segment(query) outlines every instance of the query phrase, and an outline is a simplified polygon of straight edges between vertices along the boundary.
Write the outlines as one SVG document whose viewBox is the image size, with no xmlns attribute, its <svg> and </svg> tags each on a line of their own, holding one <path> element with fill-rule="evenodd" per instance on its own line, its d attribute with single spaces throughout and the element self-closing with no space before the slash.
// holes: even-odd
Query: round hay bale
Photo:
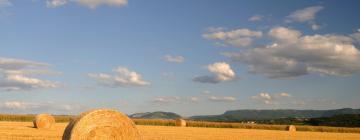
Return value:
<svg viewBox="0 0 360 140">
<path fill-rule="evenodd" d="M 48 114 L 38 114 L 35 118 L 35 120 L 33 122 L 35 128 L 42 129 L 48 129 L 52 127 L 55 123 L 55 118 L 52 116 Z"/>
<path fill-rule="evenodd" d="M 287 128 L 288 131 L 292 132 L 296 132 L 296 127 L 293 125 L 289 125 Z"/>
<path fill-rule="evenodd" d="M 88 111 L 83 113 L 75 119 L 70 122 L 66 128 L 63 135 L 63 140 L 141 140 L 140 135 L 135 125 L 132 120 L 125 115 L 115 110 L 105 109 L 99 109 L 95 110 Z"/>
<path fill-rule="evenodd" d="M 182 119 L 176 119 L 175 121 L 175 125 L 181 127 L 186 127 L 186 121 Z"/>
</svg>

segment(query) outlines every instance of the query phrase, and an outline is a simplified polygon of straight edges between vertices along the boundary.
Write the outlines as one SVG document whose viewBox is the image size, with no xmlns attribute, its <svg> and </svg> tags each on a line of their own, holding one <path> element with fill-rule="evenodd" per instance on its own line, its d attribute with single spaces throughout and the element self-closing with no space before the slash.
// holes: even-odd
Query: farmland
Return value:
<svg viewBox="0 0 360 140">
<path fill-rule="evenodd" d="M 160 126 L 159 126 L 137 125 L 139 131 L 144 140 L 219 140 L 242 139 L 283 139 L 318 139 L 322 140 L 351 139 L 360 139 L 360 134 L 356 133 L 337 133 L 315 132 L 291 132 L 275 130 L 242 129 L 224 128 L 211 128 L 189 127 Z M 41 139 L 60 140 L 67 123 L 57 123 L 53 128 L 48 130 L 44 129 L 37 129 L 33 128 L 33 124 L 30 122 L 0 122 L 0 139 L 34 140 Z"/>
<path fill-rule="evenodd" d="M 217 122 L 195 121 L 187 121 L 187 127 L 175 127 L 175 120 L 157 119 L 132 119 L 136 124 L 141 136 L 145 140 L 212 140 L 245 139 L 314 139 L 322 139 L 326 140 L 339 139 L 360 139 L 360 128 L 330 127 L 322 126 L 318 126 L 296 125 L 297 132 L 290 132 L 286 131 L 287 125 L 250 124 L 238 123 Z M 60 140 L 63 134 L 63 132 L 68 122 L 72 116 L 55 116 L 56 122 L 57 122 L 53 128 L 49 129 L 39 129 L 33 128 L 33 124 L 31 121 L 34 119 L 35 115 L 12 115 L 4 114 L 0 116 L 0 139 L 8 139 L 29 140 L 46 139 Z"/>
</svg>

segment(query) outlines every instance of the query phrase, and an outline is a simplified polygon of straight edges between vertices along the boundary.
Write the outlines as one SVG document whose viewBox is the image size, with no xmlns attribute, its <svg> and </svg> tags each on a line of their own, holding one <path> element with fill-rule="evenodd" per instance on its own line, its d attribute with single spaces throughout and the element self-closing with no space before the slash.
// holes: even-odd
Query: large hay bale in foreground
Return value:
<svg viewBox="0 0 360 140">
<path fill-rule="evenodd" d="M 132 120 L 125 115 L 115 110 L 105 109 L 96 109 L 98 110 L 93 110 L 83 113 L 75 119 L 70 122 L 66 128 L 63 135 L 63 140 L 122 140 L 141 140 L 140 135 L 135 125 Z"/>
<path fill-rule="evenodd" d="M 289 125 L 288 127 L 287 125 L 287 130 L 291 132 L 296 132 L 296 127 L 293 125 Z"/>
<path fill-rule="evenodd" d="M 176 119 L 175 122 L 175 126 L 186 127 L 186 121 L 182 119 Z"/>
<path fill-rule="evenodd" d="M 33 122 L 35 128 L 42 129 L 48 129 L 52 127 L 55 123 L 55 118 L 52 116 L 48 114 L 38 114 L 35 118 L 35 120 Z"/>
</svg>

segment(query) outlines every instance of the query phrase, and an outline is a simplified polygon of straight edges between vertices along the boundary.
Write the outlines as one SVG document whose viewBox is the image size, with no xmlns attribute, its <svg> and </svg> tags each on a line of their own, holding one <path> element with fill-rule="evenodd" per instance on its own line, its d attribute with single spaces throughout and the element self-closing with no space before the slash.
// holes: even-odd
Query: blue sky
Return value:
<svg viewBox="0 0 360 140">
<path fill-rule="evenodd" d="M 159 0 L 155 1 L 133 0 L 36 0 L 29 1 L 12 0 L 0 0 L 0 113 L 36 113 L 45 112 L 59 114 L 75 114 L 93 108 L 114 108 L 127 113 L 154 111 L 171 111 L 185 116 L 205 114 L 219 114 L 227 110 L 236 109 L 328 109 L 348 107 L 359 108 L 360 56 L 360 21 L 356 13 L 360 13 L 358 1 L 254 1 L 220 0 L 175 1 Z"/>
</svg>

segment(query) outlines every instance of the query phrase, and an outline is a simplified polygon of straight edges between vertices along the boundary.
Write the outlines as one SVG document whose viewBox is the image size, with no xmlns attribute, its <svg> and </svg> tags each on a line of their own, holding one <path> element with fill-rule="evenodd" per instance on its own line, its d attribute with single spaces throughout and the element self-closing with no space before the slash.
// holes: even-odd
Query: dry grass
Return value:
<svg viewBox="0 0 360 140">
<path fill-rule="evenodd" d="M 66 124 L 64 123 L 56 123 L 52 128 L 48 129 L 38 129 L 34 128 L 32 122 L 0 122 L 0 140 L 14 140 L 12 139 L 19 140 L 42 140 L 40 139 L 47 140 L 60 140 L 61 138 L 62 133 L 64 130 Z"/>
<path fill-rule="evenodd" d="M 264 130 L 237 129 L 223 128 L 207 128 L 185 127 L 180 127 L 158 126 L 139 126 L 140 133 L 143 135 L 145 140 L 243 140 L 241 139 L 248 140 L 307 140 L 311 139 L 322 140 L 351 140 L 360 139 L 360 134 L 342 133 L 331 133 L 309 132 L 290 132 L 286 131 Z"/>
<path fill-rule="evenodd" d="M 105 109 L 98 109 L 85 112 L 80 115 L 80 116 L 70 122 L 66 128 L 63 135 L 63 140 L 83 140 L 87 139 L 102 140 L 141 140 L 140 135 L 134 123 L 125 115 L 115 110 Z"/>
<path fill-rule="evenodd" d="M 31 122 L 35 119 L 36 115 L 23 115 L 7 114 L 0 114 L 0 121 L 7 121 L 24 122 Z M 54 117 L 56 122 L 69 122 L 72 116 L 66 115 L 55 115 Z"/>
<path fill-rule="evenodd" d="M 137 127 L 140 133 L 144 140 L 239 140 L 243 139 L 250 140 L 264 140 L 262 139 L 271 140 L 302 140 L 306 139 L 327 140 L 353 140 L 360 139 L 360 134 L 350 133 L 332 133 L 310 132 L 291 132 L 286 131 L 264 130 L 241 129 L 221 128 L 209 128 L 187 127 L 161 126 L 148 126 L 138 125 Z M 62 135 L 67 124 L 68 123 L 57 123 L 53 128 L 49 129 L 37 129 L 33 128 L 31 122 L 0 122 L 0 139 L 35 140 L 61 140 Z"/>
<path fill-rule="evenodd" d="M 174 120 L 170 120 L 154 119 L 132 119 L 136 125 L 149 125 L 164 126 L 175 126 L 175 122 Z"/>
<path fill-rule="evenodd" d="M 282 130 L 286 131 L 287 129 L 286 130 L 287 125 L 279 125 L 257 124 L 253 124 L 235 123 L 217 122 L 195 121 L 185 121 L 187 122 L 187 126 L 194 127 L 199 127 L 222 128 L 237 128 L 254 129 L 277 130 Z M 297 131 L 301 131 L 324 132 L 328 132 L 349 133 L 360 133 L 360 128 L 337 127 L 318 126 L 296 125 L 296 126 Z M 175 126 L 175 121 L 173 120 L 167 120 L 147 119 L 131 119 L 138 125 L 150 125 L 171 126 Z M 0 121 L 13 121 L 30 122 L 34 120 L 35 116 L 36 115 L 14 115 L 0 114 Z M 69 122 L 72 116 L 60 115 L 56 115 L 58 116 L 54 116 L 57 123 L 58 122 Z"/>
<path fill-rule="evenodd" d="M 218 128 L 231 128 L 250 129 L 254 129 L 275 130 L 280 130 L 287 131 L 287 125 L 278 125 L 258 124 L 252 124 L 236 123 L 216 122 L 196 121 L 186 121 L 186 125 L 192 127 L 197 127 Z M 326 132 L 345 133 L 360 133 L 360 128 L 337 127 L 317 126 L 297 125 L 295 126 L 297 131 L 303 131 L 322 132 Z M 174 120 L 170 120 L 142 119 L 133 119 L 134 122 L 138 125 L 152 125 L 171 126 L 175 126 L 175 122 Z"/>
</svg>

